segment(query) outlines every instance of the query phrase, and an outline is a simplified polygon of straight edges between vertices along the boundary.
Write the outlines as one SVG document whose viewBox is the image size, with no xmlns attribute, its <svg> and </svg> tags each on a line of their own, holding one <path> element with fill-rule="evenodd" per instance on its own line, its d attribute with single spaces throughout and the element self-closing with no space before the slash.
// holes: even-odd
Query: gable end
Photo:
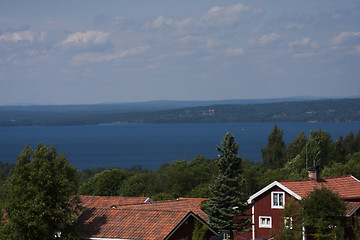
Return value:
<svg viewBox="0 0 360 240">
<path fill-rule="evenodd" d="M 283 190 L 285 192 L 292 196 L 298 200 L 300 200 L 303 198 L 291 190 L 286 187 L 282 184 L 277 181 L 274 181 L 274 182 L 268 185 L 251 196 L 249 198 L 247 202 L 250 204 L 258 197 L 267 191 L 276 186 Z"/>
</svg>

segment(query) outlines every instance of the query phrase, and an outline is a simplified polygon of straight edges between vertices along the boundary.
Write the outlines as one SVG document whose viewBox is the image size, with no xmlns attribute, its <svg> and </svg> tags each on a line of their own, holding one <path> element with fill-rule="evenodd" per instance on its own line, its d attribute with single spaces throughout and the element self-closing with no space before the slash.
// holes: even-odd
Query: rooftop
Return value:
<svg viewBox="0 0 360 240">
<path fill-rule="evenodd" d="M 110 196 L 94 196 L 80 195 L 80 198 L 83 206 L 87 208 L 111 208 L 111 206 L 116 205 L 126 205 L 142 203 L 146 202 L 151 201 L 151 199 L 147 197 L 130 197 Z"/>
<path fill-rule="evenodd" d="M 344 199 L 349 199 L 360 198 L 360 181 L 351 175 L 346 176 L 329 178 L 324 178 L 318 181 L 314 180 L 290 181 L 280 181 L 278 182 L 301 197 L 305 197 L 308 193 L 314 190 L 314 188 L 318 188 L 325 187 L 337 193 Z"/>
<path fill-rule="evenodd" d="M 132 209 L 109 209 L 93 208 L 91 209 L 86 209 L 78 220 L 78 226 L 80 231 L 94 238 L 106 238 L 129 239 L 144 239 L 149 240 L 164 239 L 171 233 L 173 229 L 187 217 L 190 211 L 178 211 L 156 210 Z"/>
</svg>

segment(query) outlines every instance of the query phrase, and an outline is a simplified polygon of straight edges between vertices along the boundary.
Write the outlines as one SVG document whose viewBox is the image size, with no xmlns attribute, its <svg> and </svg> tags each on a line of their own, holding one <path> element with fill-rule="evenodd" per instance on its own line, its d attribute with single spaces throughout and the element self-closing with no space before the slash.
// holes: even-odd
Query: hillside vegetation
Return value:
<svg viewBox="0 0 360 240">
<path fill-rule="evenodd" d="M 137 108 L 135 104 L 132 109 L 128 104 L 126 108 L 116 105 L 89 105 L 67 106 L 39 106 L 17 107 L 0 107 L 0 126 L 25 126 L 38 125 L 47 126 L 104 124 L 117 123 L 209 123 L 232 122 L 333 122 L 360 121 L 360 98 L 353 99 L 341 99 L 277 102 L 257 104 L 217 104 L 193 107 L 185 107 L 170 109 L 168 105 L 165 110 L 158 110 L 162 108 L 156 107 L 152 108 L 150 104 L 148 108 Z"/>
</svg>

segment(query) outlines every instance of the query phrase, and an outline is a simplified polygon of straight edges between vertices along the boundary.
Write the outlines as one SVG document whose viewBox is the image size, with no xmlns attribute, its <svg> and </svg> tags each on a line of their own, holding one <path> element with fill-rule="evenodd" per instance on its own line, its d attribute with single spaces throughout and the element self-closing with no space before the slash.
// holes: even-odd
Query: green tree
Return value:
<svg viewBox="0 0 360 240">
<path fill-rule="evenodd" d="M 321 168 L 321 169 L 325 166 L 332 163 L 333 161 L 330 157 L 333 151 L 332 144 L 332 142 L 330 134 L 320 129 L 319 131 L 311 131 L 308 142 L 308 152 L 309 166 L 311 166 L 315 161 L 315 165 Z"/>
<path fill-rule="evenodd" d="M 275 239 L 280 240 L 298 240 L 302 239 L 302 226 L 301 209 L 299 201 L 294 199 L 295 198 L 291 198 L 289 202 L 285 205 L 285 207 L 282 211 L 283 216 L 285 220 L 281 223 L 281 227 L 280 231 L 275 234 Z"/>
<path fill-rule="evenodd" d="M 303 130 L 288 146 L 288 148 L 286 152 L 287 160 L 288 161 L 290 161 L 295 158 L 302 153 L 303 150 L 306 146 L 307 139 Z"/>
<path fill-rule="evenodd" d="M 32 150 L 30 146 L 26 146 L 19 156 L 12 175 L 7 180 L 2 192 L 2 208 L 5 213 L 5 222 L 1 228 L 1 237 L 4 239 L 29 240 L 41 240 L 54 239 L 56 235 L 61 235 L 60 239 L 76 239 L 77 235 L 73 224 L 75 220 L 75 215 L 80 207 L 78 198 L 73 196 L 76 193 L 79 176 L 75 168 L 70 165 L 65 156 L 61 154 L 57 154 L 55 147 L 50 148 L 43 143 L 39 143 L 36 150 Z"/>
<path fill-rule="evenodd" d="M 332 165 L 326 166 L 322 172 L 322 176 L 325 177 L 333 177 L 347 175 L 352 175 L 359 179 L 360 175 L 360 152 L 357 153 L 346 155 L 346 164 L 338 163 L 333 163 Z"/>
<path fill-rule="evenodd" d="M 156 193 L 154 189 L 154 179 L 155 175 L 152 171 L 147 173 L 138 173 L 126 179 L 122 184 L 120 188 L 120 195 L 123 196 L 135 197 L 144 196 L 152 196 Z"/>
<path fill-rule="evenodd" d="M 211 195 L 210 200 L 208 203 L 207 209 L 209 216 L 210 225 L 215 229 L 222 232 L 229 232 L 232 239 L 234 231 L 243 232 L 247 231 L 252 221 L 246 213 L 246 211 L 250 206 L 246 204 L 248 196 L 245 192 L 243 177 L 242 161 L 241 157 L 237 155 L 239 144 L 235 142 L 235 138 L 228 132 L 225 136 L 221 144 L 221 147 L 216 146 L 217 149 L 221 154 L 217 162 L 219 173 L 214 184 L 211 188 Z"/>
<path fill-rule="evenodd" d="M 203 225 L 197 221 L 194 221 L 194 229 L 192 235 L 192 240 L 204 240 L 205 238 L 205 236 L 208 230 L 208 227 L 205 225 Z"/>
<path fill-rule="evenodd" d="M 97 174 L 86 183 L 81 186 L 79 192 L 81 194 L 86 195 L 109 196 L 115 196 L 120 195 L 120 189 L 124 181 L 129 177 L 133 175 L 133 173 L 123 171 L 119 169 L 110 169 L 101 172 Z"/>
<path fill-rule="evenodd" d="M 345 137 L 344 142 L 344 146 L 346 154 L 352 154 L 356 152 L 360 152 L 360 129 L 355 137 L 354 132 L 350 132 L 349 135 Z"/>
<path fill-rule="evenodd" d="M 275 125 L 272 132 L 270 134 L 268 138 L 268 143 L 266 148 L 262 148 L 261 150 L 263 159 L 263 164 L 269 168 L 274 169 L 283 167 L 286 161 L 286 145 L 284 141 L 283 140 L 283 130 L 281 130 Z"/>
<path fill-rule="evenodd" d="M 314 191 L 310 192 L 307 197 L 306 197 L 301 200 L 302 214 L 304 226 L 308 229 L 306 234 L 312 235 L 315 239 L 320 240 L 336 239 L 340 239 L 344 236 L 342 230 L 344 226 L 345 222 L 346 206 L 343 200 L 339 196 L 339 195 L 324 187 L 320 189 L 315 187 Z"/>
</svg>

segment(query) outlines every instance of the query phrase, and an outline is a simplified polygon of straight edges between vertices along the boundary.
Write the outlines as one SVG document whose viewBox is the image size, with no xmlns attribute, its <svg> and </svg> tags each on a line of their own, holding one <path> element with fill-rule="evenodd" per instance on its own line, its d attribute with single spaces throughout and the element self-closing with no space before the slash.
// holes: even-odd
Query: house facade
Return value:
<svg viewBox="0 0 360 240">
<path fill-rule="evenodd" d="M 339 194 L 342 199 L 346 202 L 348 207 L 346 215 L 351 225 L 351 219 L 360 215 L 360 181 L 352 176 L 346 176 L 320 179 L 319 174 L 311 171 L 309 173 L 309 180 L 297 181 L 275 181 L 254 194 L 248 199 L 248 203 L 252 204 L 249 214 L 252 216 L 252 226 L 250 232 L 240 235 L 236 235 L 236 239 L 271 239 L 272 236 L 281 229 L 283 224 L 287 221 L 292 221 L 292 219 L 284 218 L 282 211 L 291 198 L 298 200 L 300 200 L 305 197 L 316 188 L 325 187 Z M 345 229 L 346 236 L 350 239 L 356 239 L 351 226 Z M 303 228 L 303 239 L 307 239 L 306 232 Z M 317 169 L 312 170 L 317 171 Z"/>
</svg>

